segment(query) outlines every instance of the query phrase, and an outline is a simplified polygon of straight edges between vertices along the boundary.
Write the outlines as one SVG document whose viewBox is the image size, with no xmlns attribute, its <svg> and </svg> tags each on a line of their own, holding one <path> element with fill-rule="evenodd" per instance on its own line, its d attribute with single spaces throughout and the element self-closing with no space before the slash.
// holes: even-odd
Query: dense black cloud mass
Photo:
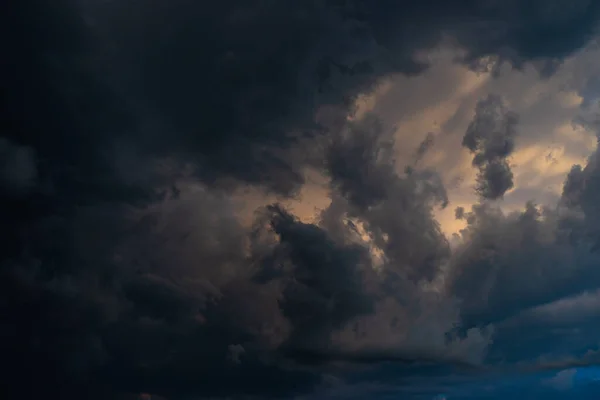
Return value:
<svg viewBox="0 0 600 400">
<path fill-rule="evenodd" d="M 331 346 L 329 339 L 331 332 L 342 327 L 354 317 L 373 311 L 373 300 L 366 291 L 363 274 L 367 273 L 371 263 L 365 248 L 355 245 L 339 246 L 327 236 L 327 232 L 314 225 L 295 221 L 293 216 L 276 206 L 270 206 L 267 210 L 271 215 L 270 220 L 275 233 L 279 235 L 280 241 L 274 252 L 278 257 L 270 261 L 272 269 L 285 265 L 287 260 L 292 270 L 281 271 L 282 277 L 287 278 L 280 303 L 282 313 L 290 323 L 294 332 L 285 345 L 290 351 L 313 350 L 324 350 Z"/>
<path fill-rule="evenodd" d="M 474 119 L 469 125 L 461 143 L 474 154 L 473 163 L 479 170 L 476 190 L 484 199 L 497 199 L 503 196 L 505 192 L 513 187 L 513 174 L 508 163 L 507 159 L 513 151 L 515 146 L 516 128 L 518 121 L 518 115 L 506 109 L 502 99 L 495 95 L 489 95 L 484 99 L 479 101 L 476 106 Z"/>
<path fill-rule="evenodd" d="M 540 215 L 531 207 L 520 216 L 503 217 L 482 206 L 469 213 L 464 247 L 454 259 L 432 211 L 449 203 L 440 177 L 433 171 L 411 168 L 398 173 L 391 135 L 374 117 L 351 121 L 353 100 L 392 73 L 418 74 L 428 66 L 417 61 L 416 52 L 434 47 L 443 37 L 464 50 L 462 62 L 473 64 L 489 55 L 520 67 L 529 62 L 550 67 L 585 44 L 595 30 L 600 4 L 596 2 L 426 1 L 412 3 L 356 1 L 161 1 L 25 0 L 5 4 L 0 19 L 2 29 L 0 170 L 0 351 L 5 384 L 0 389 L 2 398 L 129 398 L 143 392 L 171 399 L 294 395 L 328 383 L 333 362 L 307 363 L 307 356 L 324 361 L 378 360 L 376 355 L 393 346 L 396 359 L 482 361 L 490 338 L 481 326 L 517 312 L 524 304 L 532 307 L 595 285 L 599 278 L 586 241 L 596 224 L 596 162 L 572 171 L 563 196 L 571 215 Z M 484 197 L 497 198 L 510 187 L 505 159 L 512 149 L 514 119 L 492 96 L 482 102 L 464 144 L 481 160 Z M 244 224 L 231 194 L 240 187 L 257 187 L 282 196 L 294 195 L 303 183 L 306 167 L 316 168 L 331 179 L 332 204 L 315 224 L 301 221 L 278 204 L 260 209 L 251 224 Z M 425 289 L 448 264 L 451 268 L 448 289 L 453 298 L 441 299 Z M 498 114 L 500 126 L 480 127 L 489 111 Z M 530 274 L 516 286 L 506 284 L 514 275 Z M 558 271 L 547 266 L 558 261 L 574 268 Z M 425 141 L 416 154 L 421 158 L 428 146 Z M 459 313 L 454 296 L 465 302 Z"/>
</svg>

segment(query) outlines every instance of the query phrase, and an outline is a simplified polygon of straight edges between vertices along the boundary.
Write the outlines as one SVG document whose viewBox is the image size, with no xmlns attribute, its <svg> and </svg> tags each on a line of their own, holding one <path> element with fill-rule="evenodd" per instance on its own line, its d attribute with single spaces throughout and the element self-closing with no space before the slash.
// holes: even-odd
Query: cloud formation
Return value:
<svg viewBox="0 0 600 400">
<path fill-rule="evenodd" d="M 509 355 L 510 316 L 598 287 L 596 242 L 598 171 L 595 154 L 585 167 L 574 167 L 564 186 L 560 207 L 555 210 L 528 205 L 525 211 L 507 215 L 485 201 L 457 214 L 468 223 L 454 251 L 434 215 L 452 202 L 441 172 L 420 162 L 444 135 L 426 136 L 408 163 L 398 159 L 395 131 L 374 113 L 357 113 L 356 98 L 375 93 L 388 78 L 424 75 L 430 66 L 421 54 L 443 44 L 457 51 L 456 64 L 480 71 L 491 65 L 510 65 L 518 71 L 532 65 L 546 79 L 565 58 L 587 44 L 595 32 L 600 6 L 594 2 L 552 1 L 527 6 L 518 1 L 426 2 L 306 1 L 151 2 L 78 0 L 12 2 L 1 16 L 6 61 L 0 68 L 3 89 L 0 146 L 0 318 L 2 366 L 7 375 L 1 398 L 113 399 L 145 397 L 174 399 L 207 398 L 282 397 L 313 393 L 314 388 L 333 387 L 357 368 L 391 362 L 408 365 L 480 366 Z M 497 96 L 487 96 L 475 106 L 475 116 L 463 139 L 481 173 L 479 193 L 486 199 L 498 199 L 515 184 L 507 160 L 514 148 L 516 118 Z M 298 196 L 310 170 L 322 177 L 331 201 L 311 223 L 281 204 Z M 263 193 L 276 199 L 257 208 L 249 219 L 236 201 L 245 190 Z M 35 376 L 35 384 L 22 384 L 24 376 Z"/>
<path fill-rule="evenodd" d="M 512 173 L 507 159 L 514 150 L 517 131 L 518 115 L 506 109 L 501 98 L 495 95 L 489 95 L 484 99 L 479 101 L 476 106 L 474 119 L 469 125 L 461 143 L 474 154 L 473 163 L 479 170 L 476 191 L 485 199 L 497 199 L 503 196 L 505 192 L 514 186 Z"/>
</svg>

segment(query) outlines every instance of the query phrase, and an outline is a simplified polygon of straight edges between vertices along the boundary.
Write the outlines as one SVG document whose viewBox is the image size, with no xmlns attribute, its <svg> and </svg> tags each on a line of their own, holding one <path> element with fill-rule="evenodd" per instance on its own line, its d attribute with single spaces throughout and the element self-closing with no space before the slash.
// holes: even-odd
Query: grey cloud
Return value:
<svg viewBox="0 0 600 400">
<path fill-rule="evenodd" d="M 501 320 L 522 309 L 538 305 L 591 288 L 598 284 L 598 274 L 594 266 L 597 259 L 589 252 L 590 246 L 584 243 L 571 242 L 573 227 L 564 224 L 561 217 L 555 211 L 540 209 L 529 203 L 524 211 L 506 215 L 493 206 L 484 204 L 475 206 L 471 212 L 465 215 L 468 226 L 462 233 L 464 244 L 454 255 L 450 290 L 464 300 L 463 312 L 471 318 Z"/>
<path fill-rule="evenodd" d="M 540 357 L 540 362 L 549 364 L 553 361 L 560 362 L 566 358 L 572 362 L 578 360 L 583 362 L 589 352 L 598 348 L 598 338 L 596 333 L 599 325 L 600 319 L 596 311 L 598 300 L 597 293 L 584 291 L 552 302 L 521 311 L 516 315 L 496 325 L 497 338 L 501 339 L 496 343 L 500 346 L 505 357 L 526 359 Z M 517 345 L 514 337 L 519 337 Z"/>
<path fill-rule="evenodd" d="M 386 132 L 380 121 L 372 115 L 354 124 L 350 124 L 347 130 L 341 132 L 339 136 L 335 137 L 326 160 L 326 166 L 332 178 L 332 184 L 356 206 L 364 209 L 383 201 L 387 196 L 387 192 L 390 188 L 386 183 L 396 178 L 393 162 L 393 141 L 389 131 Z"/>
<path fill-rule="evenodd" d="M 483 198 L 490 199 L 497 199 L 501 197 L 510 189 L 514 187 L 513 174 L 507 161 L 505 160 L 495 160 L 483 164 L 480 168 L 480 172 L 477 178 L 476 190 Z"/>
<path fill-rule="evenodd" d="M 231 345 L 228 347 L 229 353 L 229 360 L 235 364 L 240 364 L 241 362 L 240 358 L 246 350 L 241 345 L 237 344 L 235 345 Z"/>
<path fill-rule="evenodd" d="M 444 206 L 448 203 L 447 194 L 439 176 L 434 172 L 408 169 L 404 177 L 396 173 L 394 160 L 392 157 L 393 141 L 376 117 L 370 116 L 356 123 L 351 123 L 333 143 L 329 150 L 328 167 L 333 186 L 348 200 L 347 215 L 362 221 L 377 247 L 379 247 L 389 259 L 389 266 L 402 276 L 418 280 L 425 278 L 432 279 L 441 261 L 449 255 L 448 244 L 440 230 L 439 224 L 433 218 L 431 210 L 435 205 Z"/>
<path fill-rule="evenodd" d="M 469 125 L 463 138 L 462 145 L 468 149 L 474 154 L 473 165 L 479 168 L 476 191 L 485 199 L 496 199 L 502 197 L 506 191 L 514 186 L 513 175 L 507 160 L 514 149 L 514 142 L 517 134 L 516 127 L 519 117 L 514 113 L 506 109 L 502 99 L 496 95 L 489 95 L 484 99 L 479 101 L 476 106 L 474 119 Z"/>
<path fill-rule="evenodd" d="M 328 238 L 327 233 L 314 225 L 301 223 L 285 211 L 277 207 L 268 207 L 269 218 L 275 232 L 280 238 L 280 243 L 275 252 L 281 254 L 284 258 L 269 261 L 284 266 L 287 259 L 291 269 L 288 273 L 293 280 L 286 282 L 280 302 L 282 312 L 292 324 L 294 331 L 285 346 L 291 352 L 302 350 L 322 350 L 330 346 L 329 339 L 331 332 L 342 327 L 355 316 L 368 313 L 373 309 L 373 299 L 368 293 L 363 281 L 363 275 L 369 272 L 370 260 L 364 248 L 356 245 L 340 246 Z"/>
<path fill-rule="evenodd" d="M 291 355 L 295 349 L 318 349 L 331 343 L 330 335 L 362 318 L 388 298 L 394 309 L 411 309 L 404 323 L 419 326 L 421 316 L 432 302 L 441 318 L 425 319 L 435 329 L 435 342 L 444 349 L 444 334 L 456 321 L 457 307 L 444 308 L 439 300 L 426 300 L 418 285 L 434 278 L 449 257 L 448 245 L 432 215 L 432 208 L 448 201 L 439 179 L 430 170 L 396 175 L 387 137 L 372 119 L 341 132 L 314 119 L 325 106 L 341 109 L 345 118 L 356 95 L 369 92 L 388 73 L 418 74 L 427 66 L 415 61 L 414 52 L 436 46 L 443 32 L 455 38 L 472 60 L 493 53 L 518 65 L 530 60 L 560 59 L 583 45 L 596 22 L 599 7 L 595 2 L 556 21 L 541 12 L 547 3 L 530 11 L 513 1 L 496 5 L 425 1 L 406 6 L 396 2 L 222 2 L 123 2 L 30 0 L 10 3 L 0 17 L 5 62 L 0 68 L 4 93 L 0 109 L 3 132 L 2 186 L 0 219 L 7 228 L 0 232 L 2 368 L 7 372 L 1 398 L 116 398 L 122 394 L 146 392 L 174 399 L 194 396 L 279 396 L 308 390 L 322 381 L 323 369 L 306 367 Z M 336 197 L 329 226 L 305 224 L 279 207 L 267 208 L 250 233 L 237 219 L 226 190 L 243 185 L 259 186 L 282 195 L 294 194 L 303 181 L 304 166 L 324 166 L 332 178 Z M 371 266 L 367 244 L 338 241 L 357 236 L 345 231 L 343 218 L 361 220 L 386 259 L 381 278 Z M 246 349 L 237 366 L 228 360 L 232 343 Z M 386 308 L 377 316 L 387 323 L 394 317 Z M 17 199 L 6 183 L 25 189 Z M 23 376 L 36 376 L 36 385 L 23 385 Z M 416 297 L 426 305 L 408 307 Z M 327 147 L 325 163 L 319 147 Z M 203 190 L 191 196 L 192 186 Z M 425 336 L 418 329 L 412 338 Z"/>
<path fill-rule="evenodd" d="M 385 127 L 373 115 L 368 115 L 362 120 L 348 122 L 328 148 L 328 169 L 335 195 L 330 206 L 323 214 L 322 225 L 329 231 L 337 233 L 332 237 L 341 243 L 360 243 L 383 254 L 376 266 L 378 273 L 365 280 L 374 291 L 374 310 L 367 314 L 354 316 L 350 323 L 335 334 L 334 346 L 339 344 L 344 351 L 334 357 L 330 351 L 320 355 L 325 359 L 367 360 L 379 352 L 386 352 L 404 357 L 441 360 L 451 358 L 471 362 L 482 359 L 491 335 L 476 328 L 463 337 L 453 337 L 451 333 L 460 318 L 456 304 L 450 298 L 438 299 L 418 286 L 432 280 L 440 273 L 442 265 L 451 257 L 449 245 L 433 215 L 434 207 L 446 207 L 449 198 L 438 174 L 433 171 L 410 168 L 399 174 L 389 150 L 394 144 Z M 312 354 L 314 360 L 320 354 Z M 350 229 L 344 233 L 343 226 Z"/>
<path fill-rule="evenodd" d="M 0 167 L 2 179 L 2 185 L 4 190 L 18 195 L 26 193 L 35 187 L 37 183 L 37 168 L 34 151 L 30 148 L 17 145 L 4 138 L 0 138 L 0 160 L 2 160 Z"/>
<path fill-rule="evenodd" d="M 153 123 L 169 133 L 156 132 L 134 140 L 155 152 L 167 150 L 199 162 L 198 175 L 209 181 L 226 176 L 266 185 L 278 191 L 290 192 L 302 181 L 301 166 L 289 163 L 289 149 L 301 136 L 318 134 L 320 130 L 312 117 L 321 105 L 348 103 L 356 94 L 367 91 L 384 75 L 393 72 L 415 74 L 427 66 L 415 60 L 415 52 L 436 45 L 442 34 L 454 36 L 468 51 L 470 59 L 501 53 L 503 58 L 520 65 L 527 60 L 560 58 L 583 45 L 594 25 L 595 5 L 583 4 L 565 18 L 549 19 L 545 10 L 555 9 L 560 2 L 540 5 L 531 11 L 514 2 L 495 4 L 476 2 L 468 6 L 461 4 L 413 4 L 401 7 L 388 1 L 375 7 L 361 1 L 293 4 L 269 2 L 257 6 L 231 0 L 221 5 L 197 6 L 187 2 L 173 2 L 168 5 L 149 4 L 141 10 L 132 2 L 84 3 L 84 15 L 93 28 L 91 35 L 98 43 L 94 60 L 103 74 L 125 94 L 127 100 L 146 122 L 151 114 Z M 555 38 L 554 47 L 547 47 L 547 35 Z M 534 52 L 536 44 L 545 51 Z"/>
<path fill-rule="evenodd" d="M 599 150 L 597 149 L 589 158 L 584 168 L 579 165 L 573 166 L 564 185 L 561 202 L 573 212 L 579 213 L 583 216 L 575 223 L 580 226 L 580 235 L 582 240 L 591 240 L 594 244 L 594 250 L 597 251 L 600 245 L 600 235 L 597 227 L 600 220 L 600 214 L 597 207 L 598 202 L 600 199 L 600 169 L 598 165 L 598 160 Z"/>
<path fill-rule="evenodd" d="M 434 145 L 435 141 L 435 134 L 431 132 L 429 132 L 417 148 L 415 152 L 415 163 L 418 163 L 432 147 Z"/>
<path fill-rule="evenodd" d="M 593 251 L 594 238 L 589 226 L 595 214 L 583 212 L 581 197 L 582 190 L 581 168 L 575 167 L 565 183 L 565 189 L 558 207 L 538 207 L 528 202 L 524 211 L 506 215 L 493 205 L 482 203 L 463 215 L 468 225 L 461 234 L 462 241 L 452 258 L 447 289 L 461 300 L 462 323 L 469 327 L 491 323 L 497 327 L 489 355 L 490 359 L 511 361 L 533 357 L 545 352 L 554 356 L 561 354 L 578 354 L 596 343 L 597 318 L 589 316 L 574 322 L 552 318 L 548 320 L 524 311 L 549 304 L 600 287 L 600 276 L 597 269 L 598 257 Z M 587 168 L 593 168 L 593 158 Z"/>
</svg>

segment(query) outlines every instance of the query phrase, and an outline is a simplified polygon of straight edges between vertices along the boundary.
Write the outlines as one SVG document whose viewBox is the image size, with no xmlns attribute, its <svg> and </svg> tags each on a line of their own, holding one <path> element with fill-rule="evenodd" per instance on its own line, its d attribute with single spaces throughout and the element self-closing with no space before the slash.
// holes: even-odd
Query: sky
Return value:
<svg viewBox="0 0 600 400">
<path fill-rule="evenodd" d="M 3 5 L 0 122 L 0 365 L 4 375 L 0 398 L 122 400 L 283 399 L 599 399 L 600 393 L 600 169 L 597 143 L 600 136 L 600 2 L 589 0 L 423 0 L 415 2 L 351 0 L 233 0 L 196 2 L 188 0 L 23 0 Z"/>
</svg>

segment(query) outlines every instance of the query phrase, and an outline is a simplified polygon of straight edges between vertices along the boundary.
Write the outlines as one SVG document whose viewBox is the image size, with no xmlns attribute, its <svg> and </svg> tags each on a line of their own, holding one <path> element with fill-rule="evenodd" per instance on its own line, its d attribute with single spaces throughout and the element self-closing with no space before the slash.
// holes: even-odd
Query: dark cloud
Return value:
<svg viewBox="0 0 600 400">
<path fill-rule="evenodd" d="M 388 195 L 387 191 L 391 189 L 387 183 L 397 178 L 394 168 L 393 159 L 393 140 L 391 136 L 392 131 L 385 131 L 380 120 L 373 116 L 369 116 L 366 120 L 353 124 L 349 124 L 347 131 L 343 131 L 334 139 L 334 143 L 330 146 L 326 161 L 328 170 L 332 178 L 332 184 L 353 204 L 360 208 L 365 209 L 385 200 Z"/>
<path fill-rule="evenodd" d="M 518 116 L 514 113 L 506 109 L 502 99 L 496 95 L 489 95 L 484 99 L 479 101 L 476 106 L 474 120 L 470 123 L 463 139 L 463 145 L 476 154 L 473 161 L 474 165 L 480 165 L 491 160 L 499 158 L 505 158 L 511 154 L 514 149 L 514 142 L 516 135 L 516 125 L 518 121 Z"/>
<path fill-rule="evenodd" d="M 346 212 L 348 216 L 363 221 L 376 246 L 381 249 L 390 260 L 390 267 L 401 269 L 400 273 L 410 275 L 412 279 L 432 278 L 440 263 L 448 254 L 448 246 L 437 222 L 432 215 L 432 207 L 436 205 L 445 206 L 448 202 L 447 194 L 439 176 L 433 171 L 408 169 L 403 177 L 397 173 L 393 157 L 394 143 L 390 134 L 375 117 L 370 116 L 356 123 L 352 123 L 335 138 L 328 154 L 327 164 L 332 180 L 332 185 L 347 199 Z"/>
<path fill-rule="evenodd" d="M 550 358 L 581 355 L 598 345 L 597 336 L 598 318 L 587 314 L 577 317 L 574 310 L 566 311 L 572 318 L 561 315 L 560 302 L 567 298 L 598 289 L 600 285 L 600 275 L 597 267 L 599 260 L 597 254 L 593 252 L 593 240 L 587 233 L 587 229 L 580 212 L 563 206 L 556 209 L 539 207 L 529 203 L 524 211 L 506 215 L 498 209 L 486 204 L 476 206 L 463 216 L 468 225 L 462 233 L 462 243 L 457 248 L 453 257 L 448 282 L 448 290 L 461 300 L 461 320 L 465 327 L 491 324 L 495 327 L 494 342 L 489 349 L 489 360 L 508 362 L 528 359 L 532 362 L 542 354 Z M 544 306 L 553 311 L 550 319 L 544 318 Z"/>
<path fill-rule="evenodd" d="M 483 198 L 492 199 L 497 199 L 501 197 L 510 189 L 514 187 L 513 174 L 507 161 L 505 160 L 498 160 L 496 159 L 481 166 L 477 181 L 476 190 Z"/>
<path fill-rule="evenodd" d="M 2 184 L 4 195 L 13 195 L 25 194 L 35 187 L 37 178 L 37 167 L 34 153 L 32 149 L 27 147 L 15 145 L 6 139 L 0 138 L 0 157 L 3 161 L 2 166 Z"/>
<path fill-rule="evenodd" d="M 418 163 L 433 146 L 435 143 L 435 134 L 431 132 L 428 132 L 426 136 L 421 143 L 420 143 L 415 152 L 415 163 Z"/>
<path fill-rule="evenodd" d="M 39 87 L 35 82 L 25 79 L 27 75 L 45 76 L 44 85 L 51 81 L 61 97 L 80 118 L 80 129 L 89 131 L 88 147 L 98 140 L 104 143 L 115 136 L 124 136 L 146 151 L 162 154 L 177 154 L 198 164 L 198 175 L 209 181 L 226 176 L 262 184 L 279 191 L 292 192 L 302 181 L 302 156 L 293 156 L 294 163 L 290 163 L 290 147 L 303 137 L 317 134 L 321 129 L 315 125 L 312 117 L 320 105 L 349 103 L 357 93 L 368 91 L 381 75 L 391 72 L 415 73 L 424 68 L 414 58 L 415 51 L 435 46 L 442 32 L 454 36 L 469 50 L 470 59 L 497 54 L 518 64 L 528 59 L 557 58 L 579 48 L 592 28 L 597 6 L 592 4 L 566 8 L 573 12 L 556 16 L 546 9 L 562 8 L 560 2 L 528 9 L 517 2 L 459 4 L 426 2 L 403 7 L 387 1 L 374 7 L 360 1 L 344 2 L 307 2 L 292 5 L 272 1 L 259 4 L 233 1 L 202 6 L 186 1 L 163 4 L 152 2 L 139 9 L 135 2 L 86 2 L 54 8 L 50 13 L 66 13 L 56 18 L 64 22 L 55 27 L 50 17 L 38 29 L 22 35 L 36 54 L 55 52 L 54 62 L 40 59 L 11 71 L 27 82 L 22 99 L 29 98 L 25 93 Z M 42 5 L 35 3 L 31 6 L 14 6 L 18 17 L 36 23 L 26 12 Z M 66 123 L 65 105 L 55 117 Z M 33 96 L 43 109 L 44 96 Z M 111 126 L 115 118 L 120 118 L 119 129 Z"/>
<path fill-rule="evenodd" d="M 571 170 L 564 185 L 561 202 L 571 210 L 576 213 L 580 213 L 580 216 L 573 222 L 581 227 L 580 233 L 584 238 L 591 239 L 594 243 L 594 250 L 600 249 L 600 233 L 598 229 L 598 224 L 600 221 L 600 214 L 597 205 L 600 198 L 600 169 L 598 165 L 598 149 L 596 152 L 589 158 L 585 168 L 578 165 L 574 165 Z"/>
<path fill-rule="evenodd" d="M 298 349 L 321 350 L 330 347 L 329 339 L 332 331 L 339 329 L 354 317 L 368 313 L 373 309 L 373 299 L 367 294 L 363 274 L 369 273 L 370 261 L 366 249 L 358 245 L 340 246 L 330 239 L 327 233 L 315 225 L 301 223 L 285 211 L 278 207 L 270 207 L 266 210 L 271 214 L 269 219 L 280 241 L 274 252 L 281 256 L 268 261 L 275 264 L 270 269 L 289 264 L 290 270 L 281 272 L 286 282 L 280 304 L 282 313 L 291 322 L 293 333 L 285 345 L 292 351 Z"/>
<path fill-rule="evenodd" d="M 306 391 L 323 382 L 329 366 L 307 366 L 298 354 L 336 352 L 331 361 L 352 360 L 351 354 L 372 354 L 394 344 L 418 358 L 481 359 L 490 338 L 476 328 L 456 337 L 446 335 L 458 322 L 458 306 L 425 290 L 450 259 L 449 246 L 433 216 L 433 207 L 446 205 L 449 199 L 436 172 L 416 169 L 398 173 L 392 156 L 393 142 L 387 129 L 372 117 L 356 122 L 347 121 L 354 98 L 375 88 L 380 79 L 392 73 L 416 74 L 427 67 L 416 60 L 415 53 L 435 46 L 444 34 L 465 48 L 466 62 L 492 55 L 520 66 L 527 61 L 552 62 L 582 47 L 595 26 L 599 6 L 594 2 L 556 13 L 544 11 L 568 4 L 559 0 L 529 8 L 518 2 L 419 2 L 407 6 L 396 2 L 285 1 L 159 2 L 72 0 L 27 0 L 8 4 L 0 17 L 3 44 L 0 158 L 0 323 L 2 368 L 6 373 L 1 398 L 75 398 L 104 399 L 148 393 L 175 400 L 192 396 L 279 397 Z M 331 176 L 333 203 L 317 225 L 304 223 L 277 204 L 259 211 L 251 228 L 243 225 L 232 200 L 232 187 L 255 186 L 283 196 L 295 194 L 303 182 L 303 169 L 310 165 Z M 504 248 L 520 250 L 492 264 L 534 260 L 541 270 L 547 261 L 580 259 L 579 246 L 549 251 L 535 217 L 499 220 L 507 233 L 529 228 L 526 246 L 488 236 L 488 215 L 477 214 L 470 224 L 474 249 L 499 239 Z M 557 273 L 531 295 L 517 284 L 518 295 L 531 305 L 548 298 L 545 290 L 592 286 L 595 276 L 585 263 L 575 270 Z M 471 293 L 467 286 L 481 274 L 466 255 L 457 261 L 452 292 L 468 302 L 465 315 L 478 321 L 494 320 L 474 304 L 481 292 Z M 593 195 L 589 186 L 576 201 L 587 217 L 593 218 Z M 506 157 L 494 141 L 485 141 L 483 156 Z M 515 302 L 504 305 L 500 289 L 490 303 L 514 310 Z M 329 106 L 335 125 L 318 118 Z M 516 272 L 514 267 L 505 267 L 506 280 Z M 376 250 L 382 254 L 380 263 L 373 260 Z M 530 255 L 539 249 L 547 258 Z"/>
<path fill-rule="evenodd" d="M 476 190 L 484 199 L 497 199 L 503 196 L 505 192 L 513 187 L 513 174 L 508 163 L 507 159 L 514 150 L 514 142 L 517 134 L 516 127 L 519 117 L 514 113 L 506 109 L 502 99 L 496 95 L 489 95 L 484 99 L 479 101 L 476 106 L 474 118 L 468 127 L 461 143 L 474 154 L 473 163 L 479 170 Z"/>
<path fill-rule="evenodd" d="M 560 214 L 552 210 L 541 210 L 530 202 L 524 211 L 506 215 L 497 208 L 485 204 L 476 206 L 464 216 L 468 226 L 461 232 L 465 246 L 457 250 L 452 270 L 454 275 L 451 281 L 451 290 L 465 301 L 463 312 L 477 319 L 481 317 L 501 320 L 522 309 L 542 304 L 594 287 L 598 281 L 598 273 L 595 267 L 596 258 L 589 253 L 590 246 L 584 242 L 574 242 L 570 240 L 574 228 L 565 224 Z"/>
<path fill-rule="evenodd" d="M 506 214 L 491 204 L 483 203 L 473 207 L 470 212 L 457 208 L 457 216 L 466 221 L 467 226 L 461 233 L 462 242 L 455 251 L 449 271 L 448 290 L 462 300 L 462 323 L 468 326 L 492 323 L 495 327 L 494 342 L 487 355 L 492 359 L 508 362 L 526 359 L 534 360 L 543 353 L 547 361 L 568 358 L 575 363 L 584 361 L 598 345 L 597 335 L 598 317 L 587 312 L 587 293 L 594 293 L 600 286 L 597 245 L 597 186 L 594 182 L 598 179 L 596 149 L 585 166 L 574 165 L 566 178 L 560 198 L 556 206 L 539 206 L 529 201 L 523 211 Z"/>
</svg>

